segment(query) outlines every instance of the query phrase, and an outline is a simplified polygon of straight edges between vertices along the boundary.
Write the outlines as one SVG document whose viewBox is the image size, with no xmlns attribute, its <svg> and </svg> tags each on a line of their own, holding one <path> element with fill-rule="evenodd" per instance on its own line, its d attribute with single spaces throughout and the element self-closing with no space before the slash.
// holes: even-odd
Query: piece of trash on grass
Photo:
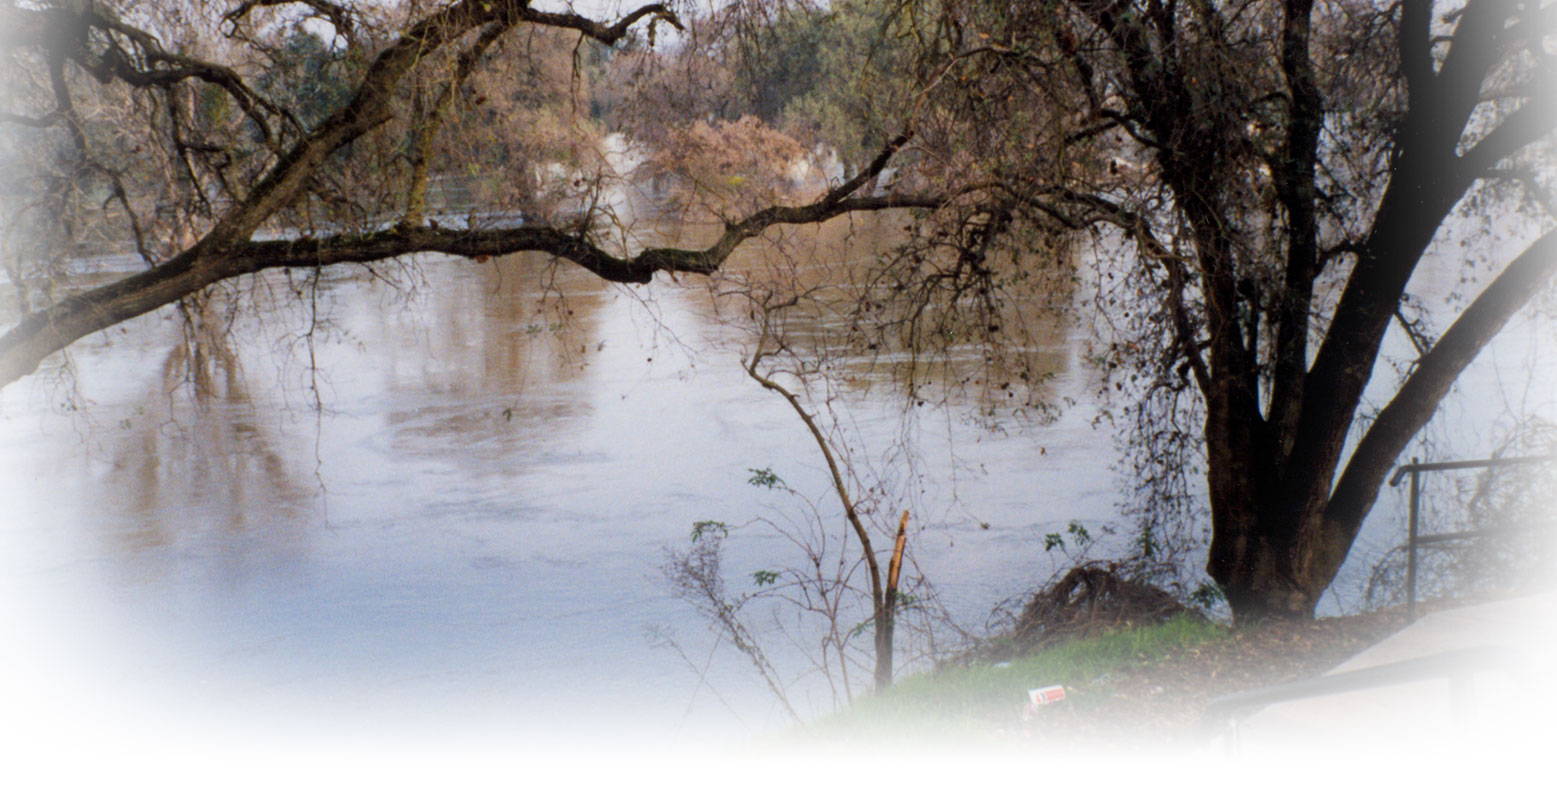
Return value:
<svg viewBox="0 0 1557 796">
<path fill-rule="evenodd" d="M 1037 716 L 1040 707 L 1047 704 L 1063 700 L 1065 696 L 1065 689 L 1061 684 L 1042 687 L 1028 690 L 1029 702 L 1023 709 L 1023 720 L 1031 720 Z"/>
<path fill-rule="evenodd" d="M 1063 700 L 1065 696 L 1065 691 L 1063 685 L 1053 685 L 1029 690 L 1030 703 L 1036 706 Z"/>
</svg>

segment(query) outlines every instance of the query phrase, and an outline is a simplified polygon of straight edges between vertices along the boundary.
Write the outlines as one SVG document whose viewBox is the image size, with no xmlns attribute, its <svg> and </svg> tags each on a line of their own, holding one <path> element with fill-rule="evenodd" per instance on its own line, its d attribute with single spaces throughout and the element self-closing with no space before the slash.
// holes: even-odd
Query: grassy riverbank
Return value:
<svg viewBox="0 0 1557 796">
<path fill-rule="evenodd" d="M 1319 674 L 1403 626 L 1403 611 L 1391 610 L 1298 623 L 1276 623 L 1247 628 L 1231 628 L 1184 615 L 1160 625 L 1123 628 L 1041 649 L 1011 661 L 978 661 L 904 679 L 883 695 L 868 698 L 804 731 L 803 737 L 820 741 L 840 739 L 887 743 L 909 740 L 971 744 L 1071 743 L 1088 746 L 1147 743 L 1168 746 L 1199 743 L 1197 729 L 1205 704 L 1221 695 Z M 1028 689 L 1062 684 L 1066 698 L 1023 714 Z"/>
</svg>

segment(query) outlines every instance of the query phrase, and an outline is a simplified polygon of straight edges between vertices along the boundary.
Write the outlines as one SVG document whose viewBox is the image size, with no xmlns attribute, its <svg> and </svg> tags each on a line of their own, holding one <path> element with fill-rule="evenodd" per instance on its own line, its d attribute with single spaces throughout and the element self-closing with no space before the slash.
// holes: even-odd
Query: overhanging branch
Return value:
<svg viewBox="0 0 1557 796">
<path fill-rule="evenodd" d="M 574 13 L 557 13 L 534 10 L 526 3 L 518 10 L 518 16 L 521 20 L 550 26 L 575 30 L 604 44 L 615 44 L 642 18 L 652 16 L 658 21 L 664 21 L 678 30 L 685 30 L 679 19 L 666 5 L 658 3 L 643 6 L 629 13 L 611 26 Z"/>
<path fill-rule="evenodd" d="M 859 197 L 792 207 L 771 207 L 729 226 L 714 244 L 704 249 L 650 248 L 630 257 L 618 257 L 583 237 L 548 226 L 526 226 L 477 230 L 454 230 L 438 227 L 397 227 L 366 235 L 349 235 L 281 241 L 263 241 L 244 244 L 222 258 L 223 279 L 273 268 L 315 267 L 345 263 L 364 263 L 421 253 L 440 253 L 474 258 L 535 251 L 566 259 L 605 279 L 621 283 L 648 283 L 658 271 L 707 275 L 716 272 L 739 244 L 772 226 L 819 223 L 849 212 L 905 208 L 933 209 L 946 203 L 942 196 L 904 196 Z"/>
<path fill-rule="evenodd" d="M 940 196 L 909 196 L 837 197 L 832 193 L 809 205 L 770 207 L 730 225 L 713 245 L 704 249 L 652 248 L 624 258 L 609 253 L 583 237 L 551 227 L 531 226 L 483 230 L 452 230 L 430 227 L 397 227 L 365 235 L 347 235 L 279 241 L 250 241 L 217 253 L 186 252 L 157 267 L 71 297 L 25 318 L 0 339 L 0 385 L 7 384 L 33 371 L 43 358 L 83 337 L 155 309 L 219 281 L 271 269 L 376 261 L 419 253 L 434 252 L 471 257 L 494 256 L 524 251 L 540 251 L 572 261 L 605 279 L 623 283 L 648 283 L 657 271 L 710 274 L 718 270 L 738 244 L 775 225 L 817 223 L 851 212 L 900 208 L 938 208 L 948 200 Z"/>
</svg>

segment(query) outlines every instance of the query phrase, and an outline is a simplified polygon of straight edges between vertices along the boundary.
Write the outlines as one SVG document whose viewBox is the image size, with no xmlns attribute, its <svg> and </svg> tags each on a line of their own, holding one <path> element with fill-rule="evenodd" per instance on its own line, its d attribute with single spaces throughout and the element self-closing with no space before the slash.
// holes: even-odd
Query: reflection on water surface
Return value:
<svg viewBox="0 0 1557 796">
<path fill-rule="evenodd" d="M 46 379 L 36 377 L 0 395 L 8 467 L 7 576 L 55 610 L 24 622 L 80 669 L 80 681 L 107 683 L 138 710 L 211 712 L 222 722 L 268 721 L 410 727 L 428 719 L 516 732 L 594 733 L 646 726 L 696 735 L 774 728 L 784 721 L 738 661 L 713 670 L 706 685 L 671 652 L 651 645 L 648 627 L 670 631 L 687 649 L 707 649 L 713 638 L 688 607 L 672 599 L 659 574 L 666 546 L 683 544 L 694 520 L 746 521 L 766 510 L 747 482 L 749 468 L 770 467 L 802 491 L 826 495 L 815 448 L 786 406 L 745 378 L 738 358 L 750 341 L 720 287 L 664 283 L 633 293 L 533 256 L 483 262 L 428 260 L 390 277 L 420 285 L 410 293 L 348 271 L 329 272 L 315 302 L 288 303 L 294 284 L 275 274 L 248 288 L 250 296 L 278 296 L 271 311 L 233 313 L 231 335 L 202 335 L 192 356 L 172 310 L 72 350 L 84 411 L 50 412 Z M 1112 512 L 1106 463 L 1065 441 L 1098 438 L 1080 415 L 1026 439 L 958 420 L 972 405 L 955 405 L 924 433 L 919 562 L 975 625 L 992 603 L 1043 575 L 1050 563 L 1035 540 L 1071 519 L 1100 522 Z M 880 452 L 898 440 L 902 400 L 874 355 L 836 360 L 859 382 L 848 400 L 861 446 Z M 840 222 L 824 230 L 824 246 L 790 240 L 777 249 L 750 248 L 730 270 L 749 275 L 794 262 L 869 261 L 876 246 L 873 229 Z M 739 541 L 737 565 L 795 554 L 780 539 L 754 531 Z M 837 318 L 788 319 L 801 344 L 827 345 Z M 1033 492 L 1052 488 L 1064 479 L 1065 513 L 1034 514 Z M 1045 366 L 1063 372 L 1069 358 L 1060 326 L 1041 348 Z M 225 320 L 231 307 L 214 297 L 203 311 Z"/>
<path fill-rule="evenodd" d="M 329 272 L 315 302 L 296 303 L 283 275 L 268 275 L 248 295 L 279 297 L 270 311 L 236 313 L 231 335 L 199 339 L 200 356 L 187 357 L 176 312 L 140 319 L 72 349 L 76 392 L 38 375 L 1 392 L 0 576 L 17 591 L 3 620 L 18 649 L 16 688 L 91 718 L 115 705 L 138 725 L 160 716 L 215 717 L 202 725 L 424 730 L 429 726 L 563 738 L 650 731 L 657 737 L 743 737 L 785 723 L 738 658 L 722 659 L 705 681 L 648 636 L 650 626 L 672 633 L 686 649 L 707 650 L 714 640 L 690 608 L 672 599 L 659 574 L 665 547 L 683 544 L 695 520 L 743 522 L 775 508 L 746 484 L 750 468 L 771 468 L 804 494 L 827 495 L 815 448 L 787 407 L 740 372 L 753 331 L 727 293 L 801 261 L 814 268 L 870 262 L 880 228 L 840 220 L 814 241 L 789 239 L 780 252 L 753 245 L 716 284 L 663 282 L 634 293 L 524 255 L 482 263 L 430 259 L 390 275 L 420 285 L 410 293 L 345 269 Z M 1111 433 L 1085 401 L 1048 426 L 1029 426 L 1005 411 L 993 423 L 964 423 L 982 392 L 903 415 L 902 385 L 981 366 L 979 347 L 951 345 L 955 368 L 929 361 L 891 369 L 903 351 L 844 349 L 831 362 L 847 383 L 845 424 L 866 457 L 890 450 L 906 425 L 919 429 L 916 467 L 902 471 L 915 501 L 915 556 L 959 620 L 978 630 L 990 606 L 1045 579 L 1054 565 L 1041 540 L 1076 519 L 1093 528 L 1117 521 Z M 1043 395 L 1085 399 L 1092 393 L 1071 345 L 1076 334 L 1050 316 L 1031 317 L 1023 366 L 1054 375 Z M 734 572 L 751 571 L 795 552 L 774 534 L 753 529 L 732 542 Z M 785 318 L 796 345 L 822 348 L 850 338 L 825 307 Z M 1398 507 L 1385 497 L 1359 550 L 1390 545 Z"/>
</svg>

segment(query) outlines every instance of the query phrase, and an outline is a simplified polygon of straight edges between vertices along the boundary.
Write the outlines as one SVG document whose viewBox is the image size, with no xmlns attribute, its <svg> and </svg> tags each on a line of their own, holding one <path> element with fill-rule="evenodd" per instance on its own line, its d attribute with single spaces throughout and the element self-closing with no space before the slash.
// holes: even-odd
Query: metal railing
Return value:
<svg viewBox="0 0 1557 796">
<path fill-rule="evenodd" d="M 1407 561 L 1407 621 L 1413 621 L 1416 617 L 1416 590 L 1419 546 L 1486 535 L 1480 531 L 1423 535 L 1419 533 L 1420 474 L 1424 472 L 1481 468 L 1488 469 L 1516 465 L 1525 465 L 1557 461 L 1557 456 L 1524 456 L 1488 459 L 1421 463 L 1414 457 L 1411 464 L 1398 467 L 1389 482 L 1390 487 L 1398 486 L 1403 476 L 1409 475 L 1410 506 L 1408 520 Z"/>
</svg>

